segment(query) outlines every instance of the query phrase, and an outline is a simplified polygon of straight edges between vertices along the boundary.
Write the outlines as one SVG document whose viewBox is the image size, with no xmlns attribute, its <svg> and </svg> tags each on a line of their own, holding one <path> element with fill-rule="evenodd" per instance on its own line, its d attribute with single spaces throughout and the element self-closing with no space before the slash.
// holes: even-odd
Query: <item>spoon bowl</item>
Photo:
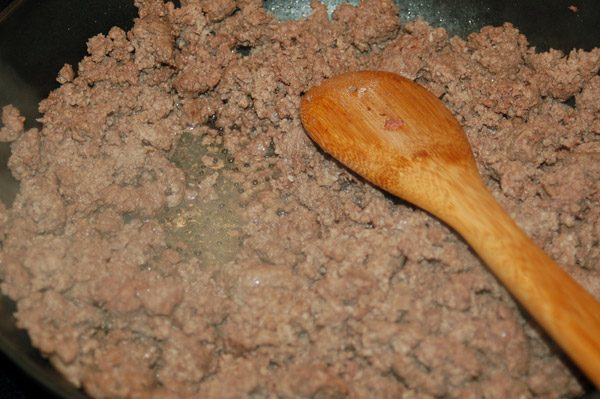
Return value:
<svg viewBox="0 0 600 399">
<path fill-rule="evenodd" d="M 301 102 L 301 119 L 307 133 L 321 148 L 367 180 L 389 192 L 433 214 L 455 229 L 474 249 L 500 281 L 574 361 L 596 386 L 600 388 L 600 303 L 566 273 L 531 240 L 499 206 L 480 178 L 470 145 L 459 123 L 439 99 L 422 86 L 393 73 L 374 71 L 362 71 L 343 74 L 330 79 L 307 92 Z"/>
<path fill-rule="evenodd" d="M 431 186 L 435 186 L 441 195 L 445 194 L 439 180 L 448 180 L 449 174 L 477 171 L 470 146 L 459 124 L 447 108 L 439 106 L 439 100 L 423 87 L 394 74 L 364 71 L 340 75 L 312 89 L 303 98 L 301 108 L 302 122 L 310 137 L 326 151 L 350 168 L 378 186 L 406 200 L 418 204 L 431 212 L 440 202 L 432 197 Z M 436 123 L 423 123 L 432 120 Z M 440 174 L 440 168 L 446 169 Z"/>
</svg>

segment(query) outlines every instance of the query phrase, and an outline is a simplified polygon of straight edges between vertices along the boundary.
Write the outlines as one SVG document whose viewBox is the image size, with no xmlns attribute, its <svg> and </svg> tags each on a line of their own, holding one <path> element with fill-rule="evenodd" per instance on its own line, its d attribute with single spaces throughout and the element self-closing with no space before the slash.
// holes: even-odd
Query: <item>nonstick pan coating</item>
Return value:
<svg viewBox="0 0 600 399">
<path fill-rule="evenodd" d="M 106 33 L 114 24 L 128 30 L 137 12 L 132 2 L 120 0 L 86 1 L 83 8 L 80 0 L 48 0 L 41 2 L 22 0 L 0 0 L 0 107 L 10 103 L 18 107 L 28 120 L 29 127 L 34 126 L 37 115 L 37 103 L 57 86 L 55 76 L 64 63 L 74 64 L 85 55 L 87 38 L 101 32 Z M 600 3 L 596 0 L 569 1 L 555 0 L 399 0 L 403 19 L 413 19 L 420 16 L 433 25 L 444 27 L 452 34 L 464 36 L 486 25 L 499 25 L 506 21 L 511 22 L 528 37 L 530 44 L 541 51 L 553 48 L 567 52 L 574 48 L 589 50 L 600 45 Z M 17 382 L 24 386 L 21 397 L 87 398 L 84 394 L 67 383 L 31 345 L 26 333 L 17 329 L 13 318 L 14 304 L 2 295 L 0 302 L 0 361 L 10 365 L 15 364 L 23 371 L 16 374 Z M 310 12 L 309 0 L 264 0 L 265 7 L 282 19 L 298 18 Z M 0 200 L 10 204 L 18 188 L 6 168 L 9 150 L 3 143 L 0 147 Z M 323 1 L 332 9 L 340 0 Z M 585 398 L 599 398 L 598 392 L 590 391 Z"/>
</svg>

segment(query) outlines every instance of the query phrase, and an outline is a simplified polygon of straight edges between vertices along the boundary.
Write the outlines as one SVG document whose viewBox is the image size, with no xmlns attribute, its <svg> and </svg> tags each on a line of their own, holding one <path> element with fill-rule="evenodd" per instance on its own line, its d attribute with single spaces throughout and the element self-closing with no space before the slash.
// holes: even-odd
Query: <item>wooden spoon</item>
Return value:
<svg viewBox="0 0 600 399">
<path fill-rule="evenodd" d="M 486 263 L 496 276 L 596 385 L 600 389 L 600 304 L 527 237 L 496 202 L 481 180 L 467 139 L 459 123 L 441 101 L 423 87 L 393 73 L 364 71 L 343 74 L 328 80 L 306 93 L 301 102 L 301 120 L 310 137 L 322 148 L 358 174 L 383 189 L 418 206 L 436 216 L 459 232 Z"/>
</svg>

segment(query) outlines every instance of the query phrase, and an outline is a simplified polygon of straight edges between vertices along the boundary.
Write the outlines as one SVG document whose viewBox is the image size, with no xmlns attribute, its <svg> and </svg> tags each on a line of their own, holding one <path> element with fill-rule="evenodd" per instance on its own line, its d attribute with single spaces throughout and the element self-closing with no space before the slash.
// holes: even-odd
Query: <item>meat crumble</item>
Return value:
<svg viewBox="0 0 600 399">
<path fill-rule="evenodd" d="M 369 397 L 436 398 L 560 398 L 578 396 L 588 387 L 574 368 L 454 232 L 426 213 L 374 188 L 317 149 L 303 131 L 298 112 L 301 94 L 324 79 L 349 70 L 374 69 L 396 72 L 421 84 L 441 98 L 465 128 L 483 178 L 495 197 L 533 239 L 596 297 L 600 296 L 600 50 L 537 53 L 513 25 L 486 27 L 462 40 L 419 20 L 403 24 L 393 0 L 366 0 L 358 6 L 340 5 L 329 19 L 324 5 L 313 0 L 313 15 L 299 21 L 278 21 L 256 0 L 182 0 L 180 6 L 158 0 L 135 0 L 140 14 L 130 32 L 116 27 L 87 41 L 89 54 L 77 66 L 65 65 L 56 77 L 62 85 L 40 103 L 43 128 L 24 130 L 24 120 L 13 106 L 3 108 L 0 140 L 13 143 L 9 166 L 21 189 L 11 207 L 0 204 L 0 265 L 2 292 L 16 301 L 18 326 L 27 330 L 33 343 L 69 381 L 96 398 L 365 398 Z"/>
</svg>

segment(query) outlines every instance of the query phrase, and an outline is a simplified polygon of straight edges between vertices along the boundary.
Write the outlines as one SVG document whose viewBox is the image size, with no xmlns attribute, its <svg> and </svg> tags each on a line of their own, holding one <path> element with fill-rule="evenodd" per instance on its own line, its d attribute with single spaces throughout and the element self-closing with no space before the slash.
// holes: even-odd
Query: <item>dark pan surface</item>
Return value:
<svg viewBox="0 0 600 399">
<path fill-rule="evenodd" d="M 114 25 L 129 29 L 136 14 L 133 1 L 117 0 L 46 0 L 42 2 L 26 0 L 0 0 L 0 107 L 9 103 L 16 105 L 28 119 L 28 125 L 33 126 L 38 115 L 36 104 L 58 85 L 55 76 L 64 63 L 76 64 L 85 54 L 87 37 L 106 32 Z M 555 48 L 567 52 L 574 48 L 590 49 L 600 45 L 600 1 L 594 0 L 398 0 L 405 20 L 421 16 L 433 25 L 445 27 L 453 34 L 464 36 L 486 25 L 498 25 L 509 20 L 528 37 L 530 44 L 540 51 Z M 22 371 L 12 370 L 8 375 L 9 380 L 0 378 L 0 398 L 31 398 L 35 397 L 56 398 L 86 398 L 81 392 L 71 387 L 31 346 L 26 333 L 17 329 L 12 315 L 14 303 L 0 295 L 0 367 L 14 369 L 18 366 Z M 310 13 L 309 0 L 265 0 L 265 7 L 283 19 L 295 18 Z M 0 200 L 10 204 L 16 191 L 16 183 L 10 176 L 6 167 L 9 150 L 7 145 L 0 145 Z M 590 392 L 586 398 L 600 398 L 597 393 Z M 327 0 L 331 8 L 341 0 Z M 7 387 L 4 381 L 8 381 L 17 387 Z M 577 6 L 577 11 L 571 10 L 570 6 Z M 0 370 L 2 376 L 8 372 Z"/>
</svg>

